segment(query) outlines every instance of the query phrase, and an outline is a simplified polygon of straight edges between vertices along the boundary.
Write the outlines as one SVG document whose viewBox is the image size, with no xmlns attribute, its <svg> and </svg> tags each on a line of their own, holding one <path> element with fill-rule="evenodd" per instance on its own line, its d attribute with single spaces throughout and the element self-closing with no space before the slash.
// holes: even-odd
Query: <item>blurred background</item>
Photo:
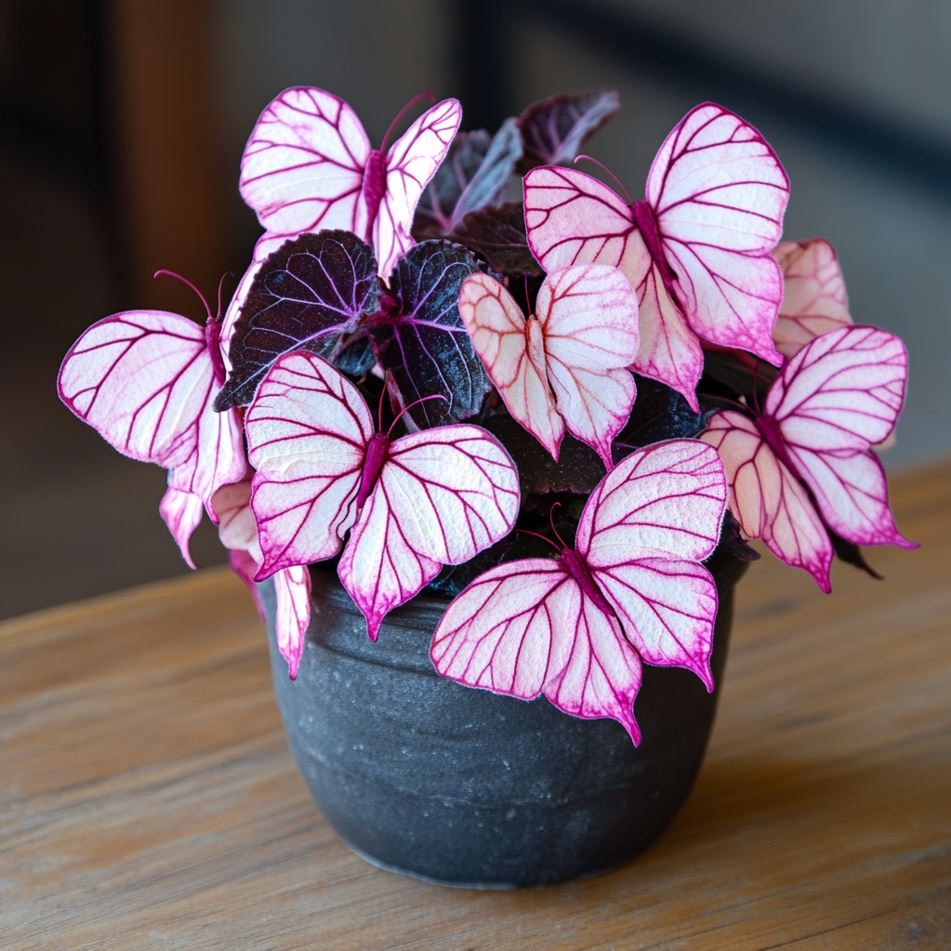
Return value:
<svg viewBox="0 0 951 951">
<path fill-rule="evenodd" d="M 150 278 L 158 266 L 178 270 L 212 295 L 222 272 L 243 273 L 259 228 L 237 194 L 238 161 L 254 119 L 275 93 L 292 83 L 323 86 L 349 100 L 376 142 L 400 107 L 421 89 L 463 99 L 465 128 L 493 127 L 529 102 L 555 93 L 617 88 L 623 110 L 589 147 L 637 192 L 665 132 L 696 102 L 714 98 L 759 126 L 787 166 L 794 187 L 786 221 L 787 238 L 826 236 L 837 246 L 848 283 L 854 318 L 901 333 L 911 349 L 911 390 L 896 445 L 886 460 L 892 471 L 951 453 L 948 384 L 951 324 L 946 286 L 951 265 L 951 7 L 945 0 L 798 0 L 794 5 L 741 0 L 429 0 L 321 2 L 294 0 L 54 2 L 0 0 L 0 195 L 5 218 L 2 269 L 3 320 L 0 464 L 0 617 L 182 572 L 185 568 L 157 513 L 165 473 L 120 457 L 56 401 L 54 382 L 60 359 L 84 327 L 110 312 L 135 307 L 166 308 L 201 319 L 199 302 L 174 282 Z M 192 548 L 200 565 L 224 561 L 207 526 Z"/>
</svg>

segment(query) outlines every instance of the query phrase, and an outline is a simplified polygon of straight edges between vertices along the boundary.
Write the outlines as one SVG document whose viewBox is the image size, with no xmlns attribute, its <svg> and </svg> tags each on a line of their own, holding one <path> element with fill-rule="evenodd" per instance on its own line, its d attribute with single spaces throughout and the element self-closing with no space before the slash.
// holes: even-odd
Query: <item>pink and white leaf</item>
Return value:
<svg viewBox="0 0 951 951">
<path fill-rule="evenodd" d="M 872 327 L 846 326 L 814 339 L 793 357 L 774 383 L 766 399 L 765 412 L 778 426 L 790 464 L 811 490 L 825 522 L 840 536 L 857 544 L 894 544 L 904 547 L 916 547 L 897 530 L 889 508 L 885 473 L 871 448 L 891 436 L 904 403 L 908 368 L 907 351 L 898 337 Z"/>
<path fill-rule="evenodd" d="M 424 190 L 444 160 L 461 122 L 462 110 L 458 100 L 446 99 L 434 105 L 415 121 L 410 127 L 391 147 L 386 157 L 386 187 L 373 226 L 373 242 L 377 254 L 381 276 L 388 277 L 398 257 L 415 244 L 410 233 L 417 205 Z"/>
<path fill-rule="evenodd" d="M 567 664 L 571 643 L 571 629 L 566 620 L 580 611 L 580 589 L 557 560 L 536 558 L 502 564 L 478 577 L 448 606 L 434 634 L 431 650 L 432 664 L 441 675 L 460 683 L 527 700 L 538 697 Z"/>
<path fill-rule="evenodd" d="M 218 486 L 242 480 L 248 470 L 238 416 L 234 413 L 215 414 L 212 406 L 219 389 L 205 329 L 180 315 L 159 311 L 130 311 L 104 318 L 83 333 L 64 358 L 57 381 L 60 397 L 74 413 L 98 431 L 115 449 L 137 460 L 154 463 L 170 470 L 170 487 L 198 496 L 207 507 Z M 163 501 L 162 513 L 189 562 L 186 533 L 195 520 L 194 505 L 176 495 Z"/>
<path fill-rule="evenodd" d="M 480 576 L 452 602 L 435 630 L 430 656 L 438 673 L 460 683 L 527 700 L 543 695 L 562 711 L 582 718 L 615 718 L 623 725 L 637 745 L 639 734 L 632 707 L 640 684 L 640 661 L 621 631 L 618 621 L 587 596 L 559 559 L 528 559 L 504 564 Z"/>
<path fill-rule="evenodd" d="M 368 637 L 374 641 L 378 638 L 380 624 L 388 612 L 409 600 L 438 575 L 442 565 L 417 551 L 407 538 L 399 516 L 395 513 L 385 492 L 375 491 L 366 502 L 352 531 L 338 566 L 340 581 L 366 618 Z"/>
<path fill-rule="evenodd" d="M 773 253 L 783 272 L 784 282 L 783 298 L 773 335 L 776 348 L 787 358 L 791 358 L 805 345 L 817 337 L 852 323 L 845 284 L 835 251 L 829 242 L 821 238 L 814 238 L 800 242 L 780 242 Z"/>
<path fill-rule="evenodd" d="M 400 437 L 393 442 L 374 491 L 384 496 L 400 522 L 401 531 L 410 545 L 424 556 L 442 564 L 462 564 L 507 535 L 515 524 L 520 502 L 518 474 L 511 457 L 495 437 L 480 427 L 468 424 L 446 425 Z"/>
<path fill-rule="evenodd" d="M 847 326 L 817 338 L 796 354 L 783 369 L 768 392 L 764 412 L 779 423 L 784 440 L 791 447 L 823 451 L 864 450 L 888 437 L 894 429 L 904 402 L 908 367 L 907 351 L 901 340 L 893 335 L 873 327 Z"/>
<path fill-rule="evenodd" d="M 828 535 L 807 493 L 795 476 L 777 456 L 754 421 L 738 412 L 727 410 L 714 413 L 700 438 L 717 450 L 725 468 L 729 487 L 729 507 L 747 537 L 761 539 L 776 557 L 788 564 L 809 571 L 823 591 L 830 591 L 829 571 L 834 552 Z"/>
<path fill-rule="evenodd" d="M 664 557 L 641 558 L 600 568 L 593 572 L 597 582 L 618 618 L 629 641 L 633 644 L 642 660 L 652 665 L 685 667 L 697 674 L 710 692 L 714 685 L 710 662 L 713 645 L 713 630 L 718 607 L 718 595 L 716 585 L 709 571 L 695 562 Z"/>
<path fill-rule="evenodd" d="M 255 467 L 252 501 L 263 557 L 259 580 L 279 570 L 329 558 L 339 551 L 345 535 L 357 519 L 356 503 L 367 446 L 374 433 L 373 421 L 358 389 L 329 364 L 315 355 L 299 352 L 279 358 L 262 381 L 245 419 L 251 464 Z"/>
<path fill-rule="evenodd" d="M 632 375 L 625 369 L 637 354 L 638 340 L 636 292 L 618 268 L 583 264 L 551 273 L 542 285 L 536 303 L 537 314 L 526 319 L 506 289 L 488 275 L 473 275 L 465 281 L 460 297 L 460 312 L 478 353 L 513 417 L 539 440 L 556 460 L 565 426 L 599 453 L 608 468 L 612 464 L 611 447 L 614 437 L 627 422 L 636 391 Z"/>
<path fill-rule="evenodd" d="M 576 548 L 592 569 L 608 568 L 642 558 L 665 557 L 675 560 L 701 561 L 711 554 L 718 541 L 727 493 L 725 474 L 717 453 L 696 439 L 674 439 L 648 446 L 627 456 L 605 476 L 591 494 L 583 510 L 576 535 Z"/>
<path fill-rule="evenodd" d="M 637 293 L 619 268 L 602 265 L 581 265 L 550 273 L 540 289 L 536 305 L 538 321 L 542 327 L 547 373 L 559 411 L 574 436 L 596 450 L 607 468 L 613 466 L 612 447 L 614 438 L 627 423 L 637 393 L 633 377 L 627 369 L 637 358 L 639 345 Z"/>
<path fill-rule="evenodd" d="M 622 460 L 592 492 L 579 523 L 575 546 L 642 659 L 652 664 L 682 666 L 694 671 L 711 691 L 714 683 L 709 665 L 718 600 L 715 583 L 707 570 L 697 562 L 710 556 L 718 542 L 727 496 L 726 476 L 716 451 L 696 440 L 670 440 L 641 449 Z"/>
<path fill-rule="evenodd" d="M 288 663 L 288 671 L 290 679 L 296 679 L 311 617 L 311 586 L 310 569 L 306 565 L 286 568 L 279 571 L 273 576 L 275 596 L 275 633 L 279 650 Z"/>
<path fill-rule="evenodd" d="M 474 347 L 511 416 L 536 438 L 557 461 L 565 429 L 564 420 L 558 411 L 547 375 L 543 341 L 539 322 L 530 317 L 528 321 L 507 289 L 490 275 L 476 273 L 466 278 L 460 292 L 459 311 Z"/>
<path fill-rule="evenodd" d="M 328 228 L 347 229 L 362 236 L 366 229 L 366 205 L 362 197 L 364 171 L 370 151 L 370 143 L 358 118 L 348 104 L 338 97 L 315 87 L 292 87 L 279 94 L 262 112 L 247 143 L 241 163 L 240 192 L 246 203 L 257 212 L 260 223 L 267 231 L 287 236 Z"/>
<path fill-rule="evenodd" d="M 409 600 L 437 575 L 442 565 L 464 563 L 506 535 L 514 525 L 520 500 L 517 472 L 509 456 L 495 438 L 479 427 L 460 424 L 437 427 L 399 438 L 392 443 L 377 482 L 349 539 L 338 570 L 343 584 L 367 618 L 369 638 L 375 639 L 384 614 Z"/>
<path fill-rule="evenodd" d="M 58 386 L 61 399 L 74 414 L 97 430 L 116 450 L 132 458 L 172 469 L 187 462 L 195 451 L 200 416 L 207 410 L 214 385 L 213 368 L 207 354 L 203 329 L 183 316 L 161 311 L 130 311 L 102 319 L 84 332 L 66 355 L 59 373 Z"/>
<path fill-rule="evenodd" d="M 564 669 L 545 690 L 546 697 L 560 710 L 576 717 L 588 719 L 609 717 L 618 721 L 626 730 L 635 746 L 640 743 L 640 731 L 633 712 L 633 706 L 641 684 L 641 661 L 625 635 L 617 618 L 604 612 L 591 598 L 581 595 L 579 609 L 571 619 L 573 630 L 570 653 Z"/>
<path fill-rule="evenodd" d="M 588 174 L 573 169 L 554 166 L 543 166 L 530 171 L 523 180 L 524 209 L 527 238 L 532 253 L 547 273 L 577 264 L 596 263 L 619 267 L 636 287 L 650 263 L 650 255 L 638 235 L 631 207 L 610 188 Z"/>
<path fill-rule="evenodd" d="M 704 358 L 700 342 L 688 325 L 655 266 L 649 266 L 636 287 L 640 303 L 640 324 L 641 336 L 638 354 L 632 365 L 640 374 L 664 383 L 682 395 L 695 412 L 700 411 L 695 390 L 703 372 Z"/>
<path fill-rule="evenodd" d="M 200 523 L 203 516 L 203 505 L 200 497 L 190 492 L 182 490 L 170 485 L 164 494 L 159 507 L 160 514 L 166 526 L 178 545 L 185 563 L 192 569 L 196 568 L 189 549 L 190 539 Z"/>
<path fill-rule="evenodd" d="M 671 131 L 654 160 L 647 178 L 646 198 L 654 214 L 665 256 L 677 279 L 677 286 L 685 317 L 695 332 L 717 345 L 749 350 L 778 365 L 782 360 L 772 345 L 772 332 L 782 295 L 782 276 L 778 264 L 769 255 L 781 237 L 783 218 L 789 194 L 789 182 L 781 163 L 759 132 L 735 114 L 713 103 L 704 103 L 690 111 Z"/>
</svg>

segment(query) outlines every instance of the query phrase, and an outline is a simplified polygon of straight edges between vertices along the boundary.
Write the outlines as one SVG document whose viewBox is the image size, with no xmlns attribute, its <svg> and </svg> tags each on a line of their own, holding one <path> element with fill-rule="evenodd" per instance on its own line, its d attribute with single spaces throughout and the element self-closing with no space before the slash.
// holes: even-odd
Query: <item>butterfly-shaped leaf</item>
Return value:
<svg viewBox="0 0 951 951">
<path fill-rule="evenodd" d="M 190 566 L 189 540 L 200 519 L 202 505 L 210 512 L 210 499 L 220 486 L 242 480 L 248 470 L 237 412 L 215 413 L 213 405 L 221 384 L 223 371 L 219 349 L 219 322 L 210 317 L 205 328 L 180 315 L 162 311 L 128 311 L 104 318 L 85 331 L 67 353 L 58 376 L 59 397 L 74 414 L 91 426 L 118 451 L 136 460 L 154 463 L 169 470 L 169 486 L 161 505 L 161 514 Z"/>
<path fill-rule="evenodd" d="M 257 212 L 260 223 L 271 235 L 285 238 L 326 229 L 350 230 L 374 247 L 381 275 L 387 277 L 398 256 L 414 244 L 410 232 L 417 202 L 445 156 L 461 121 L 461 107 L 455 99 L 444 100 L 427 109 L 387 151 L 373 148 L 355 112 L 340 98 L 315 87 L 293 87 L 282 92 L 265 108 L 253 130 L 242 159 L 240 189 L 246 203 Z"/>
<path fill-rule="evenodd" d="M 387 313 L 367 324 L 378 364 L 389 373 L 405 406 L 422 398 L 439 395 L 442 400 L 427 400 L 409 411 L 415 424 L 424 427 L 467 418 L 479 411 L 489 386 L 488 379 L 460 316 L 458 304 L 461 285 L 467 277 L 483 268 L 481 262 L 465 248 L 447 241 L 431 240 L 417 245 L 399 259 L 390 280 L 389 295 L 392 301 Z"/>
<path fill-rule="evenodd" d="M 449 605 L 434 633 L 430 656 L 438 673 L 460 683 L 528 700 L 542 694 L 562 711 L 584 718 L 612 717 L 620 722 L 637 745 L 640 734 L 632 709 L 641 681 L 641 662 L 690 668 L 712 690 L 710 663 L 718 592 L 711 576 L 699 562 L 714 552 L 727 499 L 724 472 L 715 452 L 696 440 L 671 440 L 633 452 L 601 480 L 584 507 L 573 549 L 563 550 L 557 559 L 535 558 L 506 563 L 479 577 Z"/>
<path fill-rule="evenodd" d="M 215 404 L 220 409 L 247 404 L 267 370 L 280 355 L 301 348 L 334 360 L 350 337 L 359 330 L 363 317 L 380 309 L 380 290 L 373 250 L 353 234 L 345 231 L 322 231 L 285 242 L 255 269 L 237 322 L 228 326 L 230 375 Z"/>
<path fill-rule="evenodd" d="M 781 242 L 773 252 L 782 269 L 784 280 L 783 297 L 773 335 L 776 349 L 789 359 L 803 346 L 818 336 L 852 323 L 845 284 L 835 251 L 829 242 L 821 238 L 815 238 L 800 242 Z"/>
<path fill-rule="evenodd" d="M 602 91 L 596 93 L 577 95 L 559 95 L 533 104 L 526 108 L 518 118 L 518 125 L 524 145 L 523 170 L 542 164 L 552 165 L 571 162 L 579 153 L 583 143 L 621 108 L 617 91 Z"/>
<path fill-rule="evenodd" d="M 752 418 L 731 409 L 714 413 L 702 438 L 718 449 L 730 480 L 730 506 L 747 536 L 761 538 L 779 559 L 809 571 L 823 590 L 830 590 L 829 569 L 834 550 L 829 530 L 851 544 L 890 544 L 915 548 L 897 529 L 889 509 L 885 474 L 871 447 L 888 437 L 894 429 L 904 401 L 907 372 L 907 353 L 899 338 L 871 327 L 848 326 L 820 336 L 804 347 L 784 366 L 767 394 L 763 412 Z"/>
<path fill-rule="evenodd" d="M 511 177 L 522 154 L 521 136 L 514 119 L 508 119 L 494 136 L 483 130 L 461 133 L 456 136 L 444 161 L 427 187 L 416 211 L 414 233 L 420 237 L 435 237 L 449 235 L 467 215 L 491 205 L 496 201 Z"/>
<path fill-rule="evenodd" d="M 626 425 L 636 393 L 633 377 L 626 367 L 633 361 L 638 348 L 637 294 L 619 269 L 601 265 L 579 265 L 550 273 L 537 293 L 536 313 L 527 318 L 504 286 L 487 274 L 472 274 L 462 285 L 458 308 L 477 352 L 512 416 L 541 442 L 556 461 L 566 429 L 597 452 L 608 469 L 612 464 L 611 446 L 615 435 Z"/>
<path fill-rule="evenodd" d="M 760 134 L 744 120 L 715 104 L 705 103 L 690 111 L 671 131 L 654 160 L 647 178 L 646 200 L 630 203 L 599 181 L 577 170 L 547 166 L 530 171 L 524 182 L 526 226 L 530 247 L 546 271 L 595 261 L 620 267 L 639 291 L 642 339 L 635 370 L 679 390 L 697 410 L 695 389 L 704 365 L 699 337 L 717 345 L 748 350 L 778 365 L 782 360 L 772 344 L 772 332 L 783 293 L 780 267 L 770 253 L 780 238 L 789 184 L 780 162 Z"/>
<path fill-rule="evenodd" d="M 519 507 L 518 474 L 502 446 L 485 429 L 465 424 L 443 426 L 395 438 L 376 430 L 365 402 L 356 387 L 322 358 L 299 351 L 280 358 L 265 377 L 246 415 L 246 430 L 254 475 L 252 501 L 263 557 L 259 580 L 287 568 L 332 558 L 344 547 L 338 570 L 341 581 L 366 616 L 369 636 L 374 640 L 385 613 L 409 599 L 437 575 L 443 565 L 464 563 L 503 537 L 511 530 Z"/>
</svg>

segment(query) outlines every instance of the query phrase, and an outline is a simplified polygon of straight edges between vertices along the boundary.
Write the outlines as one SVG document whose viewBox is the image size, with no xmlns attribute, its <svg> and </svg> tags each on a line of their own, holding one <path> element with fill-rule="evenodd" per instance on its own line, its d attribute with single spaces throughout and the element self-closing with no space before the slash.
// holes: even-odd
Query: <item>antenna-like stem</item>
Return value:
<svg viewBox="0 0 951 951">
<path fill-rule="evenodd" d="M 576 164 L 582 160 L 590 162 L 600 169 L 612 179 L 629 205 L 633 205 L 634 201 L 621 180 L 616 174 L 601 161 L 587 154 L 578 155 L 574 160 L 572 164 Z"/>
<path fill-rule="evenodd" d="M 549 517 L 550 526 L 554 535 L 558 542 L 562 545 L 563 549 L 567 550 L 569 546 L 560 535 L 554 523 L 554 514 L 555 510 L 562 507 L 562 503 L 559 501 L 555 501 L 550 508 Z"/>
<path fill-rule="evenodd" d="M 530 530 L 520 528 L 516 528 L 514 532 L 518 533 L 528 535 L 536 538 L 544 542 L 553 548 L 557 552 L 561 553 L 557 545 L 549 538 L 537 532 Z"/>
<path fill-rule="evenodd" d="M 399 412 L 390 425 L 386 434 L 389 439 L 392 430 L 402 417 L 405 414 L 414 407 L 420 404 L 433 399 L 442 399 L 448 403 L 449 399 L 444 394 L 433 394 L 419 398 L 406 406 Z"/>
<path fill-rule="evenodd" d="M 392 121 L 386 131 L 380 147 L 380 152 L 386 152 L 391 138 L 395 130 L 403 120 L 406 114 L 420 102 L 425 99 L 431 102 L 435 101 L 435 96 L 432 92 L 424 91 L 416 95 L 408 102 L 403 107 Z"/>
<path fill-rule="evenodd" d="M 153 273 L 153 279 L 163 276 L 167 276 L 177 280 L 192 290 L 200 300 L 205 310 L 207 319 L 210 320 L 214 319 L 208 302 L 206 298 L 196 285 L 178 273 L 167 269 L 160 269 Z"/>
</svg>

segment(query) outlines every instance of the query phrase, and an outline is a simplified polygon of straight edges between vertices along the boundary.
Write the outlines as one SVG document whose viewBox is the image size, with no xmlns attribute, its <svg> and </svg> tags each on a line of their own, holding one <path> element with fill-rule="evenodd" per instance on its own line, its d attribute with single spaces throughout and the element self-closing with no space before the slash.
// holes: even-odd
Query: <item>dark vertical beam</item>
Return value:
<svg viewBox="0 0 951 951">
<path fill-rule="evenodd" d="M 451 6 L 453 57 L 456 72 L 454 83 L 464 107 L 463 127 L 467 129 L 483 128 L 496 129 L 507 116 L 521 108 L 513 102 L 516 86 L 514 70 L 517 66 L 517 26 L 507 4 L 498 0 L 454 0 Z"/>
</svg>

